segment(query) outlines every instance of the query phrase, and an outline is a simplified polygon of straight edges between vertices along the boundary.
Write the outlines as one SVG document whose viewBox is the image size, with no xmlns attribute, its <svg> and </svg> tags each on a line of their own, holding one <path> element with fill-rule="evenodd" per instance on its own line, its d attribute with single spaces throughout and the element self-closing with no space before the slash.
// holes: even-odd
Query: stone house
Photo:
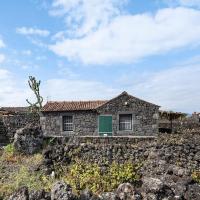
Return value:
<svg viewBox="0 0 200 200">
<path fill-rule="evenodd" d="M 73 135 L 80 136 L 155 136 L 158 132 L 158 128 L 159 106 L 145 101 L 128 94 L 127 92 L 123 92 L 118 96 L 108 101 L 104 100 L 99 101 L 70 101 L 56 102 L 51 101 L 47 102 L 42 109 L 41 113 L 40 122 L 45 136 L 69 136 Z"/>
</svg>

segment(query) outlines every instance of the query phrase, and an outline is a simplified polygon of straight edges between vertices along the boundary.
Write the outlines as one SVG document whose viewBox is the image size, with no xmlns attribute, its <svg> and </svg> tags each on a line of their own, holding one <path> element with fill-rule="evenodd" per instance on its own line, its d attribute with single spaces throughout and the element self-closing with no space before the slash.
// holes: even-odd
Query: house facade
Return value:
<svg viewBox="0 0 200 200">
<path fill-rule="evenodd" d="M 159 106 L 145 101 L 128 94 L 127 92 L 123 92 L 118 96 L 110 100 L 106 101 L 73 101 L 53 102 L 51 101 L 46 103 L 43 108 L 41 114 L 40 122 L 45 136 L 69 136 L 73 135 L 80 136 L 145 136 L 155 136 L 158 132 L 158 128 Z"/>
</svg>

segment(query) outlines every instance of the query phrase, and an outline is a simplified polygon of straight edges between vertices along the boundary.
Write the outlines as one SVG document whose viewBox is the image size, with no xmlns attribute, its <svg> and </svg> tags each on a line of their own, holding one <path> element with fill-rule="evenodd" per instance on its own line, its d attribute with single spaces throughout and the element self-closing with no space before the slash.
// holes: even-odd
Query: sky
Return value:
<svg viewBox="0 0 200 200">
<path fill-rule="evenodd" d="M 195 111 L 200 111 L 200 0 L 70 0 L 23 0 L 17 1 L 7 0 L 0 2 L 0 106 L 27 106 L 26 99 L 35 102 L 34 96 L 27 83 L 29 76 L 34 76 L 41 81 L 41 94 L 44 98 L 44 102 L 56 100 L 89 100 L 110 99 L 125 91 L 132 95 L 161 106 L 162 109 L 191 113 Z"/>
</svg>

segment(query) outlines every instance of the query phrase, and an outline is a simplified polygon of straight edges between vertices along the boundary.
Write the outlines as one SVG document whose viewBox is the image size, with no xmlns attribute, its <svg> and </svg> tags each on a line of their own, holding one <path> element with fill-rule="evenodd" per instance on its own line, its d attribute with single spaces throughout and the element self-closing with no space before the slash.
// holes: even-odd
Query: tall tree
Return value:
<svg viewBox="0 0 200 200">
<path fill-rule="evenodd" d="M 35 103 L 31 103 L 27 98 L 26 100 L 29 105 L 31 112 L 38 112 L 40 111 L 42 107 L 43 98 L 44 97 L 40 96 L 40 85 L 41 81 L 39 80 L 38 82 L 35 77 L 31 76 L 29 76 L 29 78 L 28 83 L 30 88 L 34 93 L 36 97 L 36 101 L 37 100 Z"/>
</svg>

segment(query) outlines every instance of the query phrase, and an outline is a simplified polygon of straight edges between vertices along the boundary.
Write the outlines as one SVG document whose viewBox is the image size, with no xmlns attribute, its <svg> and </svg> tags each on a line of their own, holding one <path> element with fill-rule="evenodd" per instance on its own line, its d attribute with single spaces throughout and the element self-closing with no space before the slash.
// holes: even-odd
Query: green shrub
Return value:
<svg viewBox="0 0 200 200">
<path fill-rule="evenodd" d="M 200 171 L 194 171 L 192 174 L 192 179 L 198 183 L 200 184 Z"/>
<path fill-rule="evenodd" d="M 27 186 L 30 190 L 37 190 L 44 189 L 48 192 L 51 188 L 53 183 L 53 181 L 51 178 L 51 177 L 43 175 L 41 172 L 31 172 L 27 167 L 23 166 L 19 169 L 19 171 L 18 172 L 14 172 L 11 174 L 10 175 L 10 180 L 12 177 L 12 182 L 8 182 L 0 183 L 0 193 L 5 196 L 7 196 L 13 192 L 14 191 L 23 186 Z"/>
<path fill-rule="evenodd" d="M 52 182 L 51 178 L 44 175 L 40 172 L 31 172 L 28 168 L 23 166 L 24 167 L 21 167 L 19 171 L 14 178 L 14 184 L 16 188 L 22 187 L 23 186 L 27 186 L 29 189 L 34 190 L 38 190 L 42 188 L 46 190 L 50 190 L 51 188 Z"/>
<path fill-rule="evenodd" d="M 130 162 L 127 162 L 123 164 L 112 163 L 105 171 L 101 171 L 101 167 L 96 164 L 95 164 L 79 162 L 74 164 L 68 169 L 68 171 L 63 179 L 67 182 L 78 192 L 81 190 L 88 188 L 89 189 L 96 193 L 103 192 L 111 191 L 117 188 L 119 184 L 126 182 L 134 183 L 140 179 L 140 177 L 138 174 L 138 170 L 140 167 L 139 165 L 135 165 Z"/>
<path fill-rule="evenodd" d="M 14 145 L 12 144 L 8 144 L 8 145 L 4 147 L 4 153 L 11 155 L 14 155 L 15 149 L 14 150 Z"/>
<path fill-rule="evenodd" d="M 22 186 L 26 186 L 31 190 L 37 190 L 44 189 L 48 192 L 51 188 L 54 180 L 50 177 L 45 175 L 42 171 L 34 171 L 35 167 L 39 165 L 42 161 L 42 155 L 40 154 L 36 154 L 32 156 L 16 155 L 10 156 L 10 157 L 6 155 L 10 152 L 11 152 L 8 147 L 5 153 L 5 150 L 4 153 L 4 157 L 0 159 L 0 198 L 6 199 L 9 195 Z"/>
</svg>

